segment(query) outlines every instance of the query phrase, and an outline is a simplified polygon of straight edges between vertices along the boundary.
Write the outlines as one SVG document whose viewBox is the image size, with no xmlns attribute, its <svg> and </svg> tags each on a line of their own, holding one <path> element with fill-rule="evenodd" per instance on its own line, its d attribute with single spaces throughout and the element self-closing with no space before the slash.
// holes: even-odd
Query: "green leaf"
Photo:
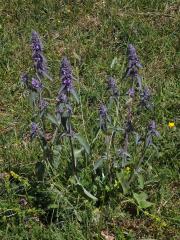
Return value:
<svg viewBox="0 0 180 240">
<path fill-rule="evenodd" d="M 138 178 L 139 188 L 142 189 L 144 188 L 144 179 L 143 175 L 139 174 L 138 173 Z"/>
<path fill-rule="evenodd" d="M 117 57 L 113 57 L 115 58 L 113 59 L 110 67 L 113 68 L 116 63 L 117 65 Z"/>
<path fill-rule="evenodd" d="M 85 150 L 87 153 L 88 154 L 90 154 L 90 147 L 88 143 L 84 137 L 83 138 L 80 134 L 76 134 L 75 133 L 74 138 L 78 140 L 80 144 Z"/>
<path fill-rule="evenodd" d="M 35 103 L 38 96 L 38 93 L 34 91 L 31 91 L 30 95 L 29 96 L 29 101 L 32 106 L 34 106 Z"/>
<path fill-rule="evenodd" d="M 48 209 L 55 209 L 59 208 L 59 205 L 54 203 L 49 205 L 48 204 Z"/>
<path fill-rule="evenodd" d="M 102 167 L 103 163 L 103 162 L 106 160 L 102 158 L 98 160 L 97 160 L 95 164 L 94 163 L 94 167 L 93 170 L 96 171 L 97 169 Z"/>
<path fill-rule="evenodd" d="M 86 196 L 84 197 L 87 197 L 93 200 L 94 201 L 95 201 L 99 200 L 88 191 L 80 184 L 77 185 L 81 188 L 79 189 L 82 190 L 84 195 Z"/>
<path fill-rule="evenodd" d="M 148 195 L 144 192 L 139 193 L 141 194 L 133 193 L 134 200 L 135 199 L 138 204 L 138 205 L 141 209 L 145 209 L 153 205 L 154 204 L 146 200 L 148 197 Z"/>
<path fill-rule="evenodd" d="M 76 149 L 74 150 L 74 154 L 75 158 L 79 158 L 80 157 L 82 152 L 84 149 L 85 148 L 80 148 L 82 149 Z"/>
<path fill-rule="evenodd" d="M 127 181 L 126 181 L 121 178 L 120 181 L 121 187 L 122 185 L 123 193 L 126 195 L 127 194 L 129 189 L 127 183 Z"/>
<path fill-rule="evenodd" d="M 150 202 L 145 200 L 141 200 L 139 203 L 139 207 L 143 209 L 149 208 L 149 207 L 153 205 L 154 204 Z"/>
<path fill-rule="evenodd" d="M 79 181 L 77 178 L 76 176 L 77 186 L 79 187 L 79 191 L 80 189 L 85 196 L 86 197 L 87 197 L 93 200 L 93 201 L 97 201 L 98 199 L 94 196 L 88 191 L 87 191 Z"/>
<path fill-rule="evenodd" d="M 59 124 L 56 118 L 56 117 L 53 116 L 49 114 L 47 114 L 47 118 L 52 122 L 50 123 L 56 124 L 54 125 L 59 126 Z"/>
<path fill-rule="evenodd" d="M 70 91 L 73 96 L 77 102 L 78 104 L 79 102 L 79 97 L 77 93 L 74 88 L 70 88 L 72 89 Z"/>
</svg>

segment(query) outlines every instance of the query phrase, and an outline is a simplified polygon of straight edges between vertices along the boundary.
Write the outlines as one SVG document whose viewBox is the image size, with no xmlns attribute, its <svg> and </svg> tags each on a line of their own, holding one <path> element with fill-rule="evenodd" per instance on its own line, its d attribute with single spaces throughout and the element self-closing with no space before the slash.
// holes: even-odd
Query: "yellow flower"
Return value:
<svg viewBox="0 0 180 240">
<path fill-rule="evenodd" d="M 168 124 L 169 128 L 174 128 L 175 127 L 175 123 L 173 122 L 169 122 Z"/>
<path fill-rule="evenodd" d="M 131 171 L 131 168 L 130 167 L 126 167 L 125 170 L 125 171 L 128 175 Z"/>
</svg>

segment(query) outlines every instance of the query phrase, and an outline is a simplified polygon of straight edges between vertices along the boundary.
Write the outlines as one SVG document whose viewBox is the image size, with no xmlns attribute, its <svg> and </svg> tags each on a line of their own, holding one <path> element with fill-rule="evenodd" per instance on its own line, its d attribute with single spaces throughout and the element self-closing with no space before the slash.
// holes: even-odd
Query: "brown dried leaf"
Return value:
<svg viewBox="0 0 180 240">
<path fill-rule="evenodd" d="M 115 236 L 107 231 L 108 230 L 102 230 L 101 232 L 101 236 L 104 237 L 105 240 L 114 240 L 115 238 Z"/>
</svg>

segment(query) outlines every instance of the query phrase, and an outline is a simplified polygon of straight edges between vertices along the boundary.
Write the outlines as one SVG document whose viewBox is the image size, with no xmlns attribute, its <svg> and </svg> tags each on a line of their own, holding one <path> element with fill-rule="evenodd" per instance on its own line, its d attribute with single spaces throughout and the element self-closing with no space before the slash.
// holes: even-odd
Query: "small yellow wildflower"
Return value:
<svg viewBox="0 0 180 240">
<path fill-rule="evenodd" d="M 173 122 L 169 122 L 168 124 L 169 128 L 174 128 L 175 127 L 175 123 Z"/>
<path fill-rule="evenodd" d="M 131 171 L 131 168 L 130 167 L 126 167 L 125 170 L 125 171 L 128 175 Z"/>
</svg>

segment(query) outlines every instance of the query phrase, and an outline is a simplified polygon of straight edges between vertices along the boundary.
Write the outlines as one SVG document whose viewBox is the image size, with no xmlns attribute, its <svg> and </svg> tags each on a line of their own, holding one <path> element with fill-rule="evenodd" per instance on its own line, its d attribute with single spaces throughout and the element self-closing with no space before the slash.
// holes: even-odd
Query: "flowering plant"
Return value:
<svg viewBox="0 0 180 240">
<path fill-rule="evenodd" d="M 99 194 L 97 185 L 108 192 L 121 188 L 125 194 L 131 189 L 131 185 L 135 183 L 136 178 L 142 174 L 142 168 L 148 153 L 148 149 L 154 145 L 154 139 L 160 135 L 156 128 L 155 119 L 151 119 L 144 133 L 139 134 L 136 122 L 136 118 L 144 111 L 151 111 L 153 114 L 153 106 L 151 94 L 149 89 L 143 85 L 139 71 L 142 66 L 136 52 L 135 48 L 131 43 L 128 47 L 128 61 L 127 68 L 124 75 L 124 79 L 130 79 L 130 81 L 123 81 L 124 85 L 129 85 L 125 92 L 119 91 L 118 82 L 115 77 L 109 76 L 107 80 L 106 99 L 100 104 L 99 111 L 99 126 L 98 131 L 90 144 L 88 139 L 81 136 L 73 126 L 73 114 L 75 103 L 72 99 L 75 99 L 77 104 L 82 104 L 81 100 L 76 91 L 72 67 L 67 57 L 63 58 L 60 65 L 60 76 L 61 82 L 57 96 L 54 100 L 55 102 L 54 110 L 49 107 L 49 103 L 44 90 L 45 86 L 45 78 L 52 80 L 48 72 L 47 62 L 44 56 L 42 43 L 38 34 L 33 32 L 31 41 L 33 62 L 34 61 L 35 76 L 31 77 L 26 73 L 22 75 L 21 80 L 23 84 L 29 93 L 35 114 L 34 114 L 30 132 L 31 139 L 38 139 L 43 153 L 42 160 L 36 164 L 36 172 L 39 180 L 44 180 L 47 173 L 56 174 L 59 167 L 64 168 L 61 163 L 61 160 L 66 154 L 67 158 L 68 177 L 73 176 L 75 183 L 87 197 L 96 200 Z M 102 156 L 98 159 L 94 159 L 87 168 L 87 161 L 95 156 L 93 151 L 98 144 L 97 141 L 102 142 L 103 150 Z M 84 182 L 90 182 L 96 187 L 91 189 L 96 197 L 86 190 L 80 181 L 80 179 Z M 92 174 L 92 178 L 83 179 L 81 175 L 84 170 L 91 167 Z M 80 164 L 76 161 L 81 158 Z M 101 147 L 98 153 L 100 156 Z"/>
</svg>

